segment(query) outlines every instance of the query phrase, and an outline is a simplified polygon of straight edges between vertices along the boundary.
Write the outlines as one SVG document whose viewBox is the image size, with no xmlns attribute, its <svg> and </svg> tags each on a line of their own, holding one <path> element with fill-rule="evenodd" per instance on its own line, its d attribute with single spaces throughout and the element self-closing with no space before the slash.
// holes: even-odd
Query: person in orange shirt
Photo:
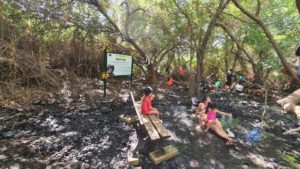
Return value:
<svg viewBox="0 0 300 169">
<path fill-rule="evenodd" d="M 168 77 L 167 80 L 167 84 L 170 88 L 172 86 L 173 82 L 173 81 L 172 77 Z"/>
<path fill-rule="evenodd" d="M 182 66 L 179 66 L 178 69 L 179 74 L 182 76 L 184 75 L 184 70 Z"/>
</svg>

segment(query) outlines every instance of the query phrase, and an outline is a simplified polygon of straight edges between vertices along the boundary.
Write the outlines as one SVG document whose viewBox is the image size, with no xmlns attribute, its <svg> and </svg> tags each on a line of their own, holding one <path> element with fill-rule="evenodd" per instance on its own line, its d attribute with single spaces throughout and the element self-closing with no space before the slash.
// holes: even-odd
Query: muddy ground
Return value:
<svg viewBox="0 0 300 169">
<path fill-rule="evenodd" d="M 109 99 L 102 100 L 103 90 L 103 83 L 95 79 L 93 80 L 82 80 L 75 83 L 66 81 L 60 92 L 59 97 L 37 97 L 32 101 L 34 105 L 32 109 L 14 109 L 0 108 L 0 168 L 123 168 L 135 168 L 127 164 L 127 154 L 133 151 L 137 143 L 137 136 L 134 127 L 119 120 L 118 115 L 123 114 L 133 115 L 134 111 L 130 102 L 126 101 L 129 95 L 129 83 L 124 79 L 115 79 L 109 81 L 107 94 Z M 155 90 L 156 98 L 152 105 L 160 110 L 163 123 L 172 132 L 172 137 L 163 143 L 167 145 L 172 145 L 178 149 L 180 153 L 177 157 L 157 165 L 152 164 L 147 154 L 141 154 L 141 160 L 140 167 L 145 168 L 161 168 L 165 169 L 174 168 L 231 168 L 300 168 L 300 133 L 282 134 L 287 130 L 298 127 L 294 116 L 284 114 L 280 108 L 275 103 L 276 98 L 269 98 L 264 126 L 261 122 L 261 116 L 264 109 L 264 98 L 249 96 L 240 93 L 210 92 L 209 94 L 216 103 L 219 109 L 234 114 L 232 119 L 220 117 L 225 129 L 229 128 L 235 135 L 234 146 L 226 146 L 225 141 L 211 132 L 207 133 L 202 132 L 192 117 L 191 98 L 187 96 L 188 91 L 183 87 L 179 87 L 166 90 L 160 87 Z M 132 88 L 137 99 L 142 96 L 141 91 L 142 85 L 139 81 L 135 81 Z"/>
</svg>

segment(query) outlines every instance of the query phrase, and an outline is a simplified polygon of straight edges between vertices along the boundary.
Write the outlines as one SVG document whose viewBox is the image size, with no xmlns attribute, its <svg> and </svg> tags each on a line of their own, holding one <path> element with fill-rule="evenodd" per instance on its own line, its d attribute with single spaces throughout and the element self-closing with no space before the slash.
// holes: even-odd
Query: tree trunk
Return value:
<svg viewBox="0 0 300 169">
<path fill-rule="evenodd" d="M 292 69 L 290 67 L 285 59 L 283 54 L 281 50 L 279 48 L 276 42 L 267 26 L 266 26 L 260 18 L 252 14 L 241 6 L 238 1 L 239 0 L 232 0 L 237 8 L 239 8 L 241 12 L 242 12 L 258 24 L 262 29 L 265 34 L 269 40 L 269 41 L 273 47 L 281 61 L 283 65 L 288 71 L 291 76 L 295 79 L 296 79 L 298 84 L 300 84 L 300 81 L 297 75 L 293 73 Z"/>
<path fill-rule="evenodd" d="M 155 68 L 151 62 L 147 67 L 148 72 L 147 76 L 147 80 L 150 84 L 154 84 L 156 82 L 156 78 L 157 74 Z"/>
<path fill-rule="evenodd" d="M 300 106 L 296 104 L 300 104 L 300 89 L 297 90 L 293 92 L 293 93 L 286 97 L 277 101 L 278 104 L 283 107 L 283 109 L 289 113 L 295 113 L 295 114 L 297 117 L 298 121 L 298 125 L 300 125 Z"/>
<path fill-rule="evenodd" d="M 196 79 L 196 83 L 198 83 L 203 79 L 204 65 L 203 67 L 204 56 L 206 49 L 208 41 L 210 37 L 215 26 L 217 20 L 229 2 L 229 0 L 220 0 L 219 6 L 218 7 L 208 26 L 207 30 L 204 36 L 200 46 L 197 51 L 197 70 Z"/>
</svg>

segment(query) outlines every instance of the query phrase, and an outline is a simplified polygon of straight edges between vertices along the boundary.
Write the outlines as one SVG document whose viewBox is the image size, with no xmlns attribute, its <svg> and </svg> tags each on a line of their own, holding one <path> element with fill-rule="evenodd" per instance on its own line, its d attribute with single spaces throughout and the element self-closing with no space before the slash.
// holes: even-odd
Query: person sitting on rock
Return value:
<svg viewBox="0 0 300 169">
<path fill-rule="evenodd" d="M 209 104 L 208 102 L 207 110 L 206 115 L 207 113 L 207 120 L 206 129 L 203 131 L 207 132 L 212 126 L 213 125 L 217 124 L 216 123 L 217 118 L 216 111 L 216 106 L 215 104 L 210 102 Z"/>
<path fill-rule="evenodd" d="M 159 112 L 156 108 L 152 107 L 152 103 L 153 97 L 152 93 L 153 89 L 150 87 L 148 87 L 144 89 L 144 96 L 142 97 L 141 104 L 141 110 L 144 115 L 152 115 L 152 114 L 156 116 L 159 120 L 159 118 L 160 113 Z"/>
<path fill-rule="evenodd" d="M 221 90 L 221 88 L 222 84 L 220 80 L 217 80 L 214 85 L 213 88 L 213 89 L 217 91 Z"/>
<path fill-rule="evenodd" d="M 206 112 L 205 114 L 206 108 L 211 101 L 210 97 L 208 97 L 204 96 L 200 103 L 198 105 L 196 113 L 194 115 L 195 118 L 198 118 L 196 119 L 200 121 L 198 123 L 200 127 L 203 127 L 205 125 L 206 121 Z"/>
<path fill-rule="evenodd" d="M 244 87 L 241 83 L 243 82 L 239 81 L 238 81 L 234 88 L 236 89 L 234 90 L 240 93 L 242 93 L 244 91 Z"/>
<path fill-rule="evenodd" d="M 210 88 L 214 88 L 212 82 L 213 82 L 215 78 L 215 74 L 213 73 L 212 73 L 208 76 L 207 77 L 205 80 L 205 82 L 209 87 Z"/>
<path fill-rule="evenodd" d="M 226 91 L 229 91 L 232 84 L 233 76 L 233 74 L 232 69 L 230 69 L 226 74 L 226 80 L 225 87 Z"/>
<path fill-rule="evenodd" d="M 198 120 L 200 116 L 199 126 L 202 128 L 205 128 L 207 124 L 208 120 L 207 119 L 207 115 L 206 113 L 209 109 L 209 104 L 211 103 L 211 99 L 208 97 L 204 96 L 203 100 L 202 100 L 203 102 L 198 104 L 198 108 L 196 113 L 194 115 Z M 226 140 L 226 145 L 232 145 L 233 143 L 233 141 L 232 140 L 224 130 L 221 123 L 217 118 L 214 124 L 209 128 L 213 131 L 219 136 Z M 232 116 L 232 114 L 230 113 L 226 113 L 221 111 L 217 109 L 216 108 L 216 112 L 223 115 Z"/>
</svg>

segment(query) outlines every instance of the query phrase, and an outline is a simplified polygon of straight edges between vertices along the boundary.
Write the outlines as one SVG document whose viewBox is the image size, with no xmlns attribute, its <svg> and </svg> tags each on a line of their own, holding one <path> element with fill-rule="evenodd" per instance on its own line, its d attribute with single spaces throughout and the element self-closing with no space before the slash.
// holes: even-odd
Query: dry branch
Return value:
<svg viewBox="0 0 300 169">
<path fill-rule="evenodd" d="M 300 131 L 300 127 L 293 129 L 291 129 L 283 133 L 285 135 L 289 134 Z"/>
</svg>

